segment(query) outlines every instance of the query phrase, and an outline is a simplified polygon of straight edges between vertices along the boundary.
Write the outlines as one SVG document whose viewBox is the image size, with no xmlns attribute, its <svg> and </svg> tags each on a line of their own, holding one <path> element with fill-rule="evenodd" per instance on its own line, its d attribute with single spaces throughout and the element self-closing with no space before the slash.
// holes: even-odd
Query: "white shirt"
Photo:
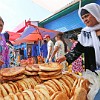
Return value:
<svg viewBox="0 0 100 100">
<path fill-rule="evenodd" d="M 48 52 L 47 58 L 49 57 L 49 53 L 51 46 L 52 48 L 52 49 L 50 53 L 51 55 L 53 52 L 54 44 L 53 43 L 50 39 L 47 44 L 47 48 Z"/>
<path fill-rule="evenodd" d="M 65 54 L 65 50 L 64 43 L 60 40 L 58 40 L 55 44 L 54 48 L 55 47 L 58 46 L 59 48 L 55 55 L 56 60 L 57 58 L 64 55 Z"/>
</svg>

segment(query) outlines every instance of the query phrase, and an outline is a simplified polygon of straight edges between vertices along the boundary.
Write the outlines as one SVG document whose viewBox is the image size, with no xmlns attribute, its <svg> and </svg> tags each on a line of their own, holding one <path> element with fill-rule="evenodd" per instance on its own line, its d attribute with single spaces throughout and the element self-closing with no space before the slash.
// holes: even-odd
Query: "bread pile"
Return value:
<svg viewBox="0 0 100 100">
<path fill-rule="evenodd" d="M 0 99 L 1 100 L 50 100 L 50 95 L 49 97 L 48 90 L 47 89 L 42 87 L 41 89 L 41 87 L 37 87 L 37 89 L 32 90 L 34 89 L 29 89 L 22 92 L 19 92 L 15 94 L 11 93 L 7 96 L 2 99 Z"/>
<path fill-rule="evenodd" d="M 40 77 L 40 79 L 45 80 L 53 79 L 57 79 L 62 77 L 62 70 L 63 66 L 57 63 L 43 63 L 45 64 L 41 64 L 39 65 L 40 71 L 39 73 L 38 71 L 38 73 Z"/>
<path fill-rule="evenodd" d="M 62 70 L 63 66 L 57 63 L 51 63 L 47 64 L 35 64 L 33 65 L 29 64 L 29 65 L 25 67 L 21 67 L 5 68 L 0 70 L 0 76 L 2 80 L 6 82 L 7 83 L 4 83 L 0 84 L 0 100 L 87 100 L 87 95 L 89 91 L 89 84 L 90 84 L 88 80 L 81 77 L 82 78 L 77 77 L 76 75 L 72 73 L 66 72 L 62 74 Z M 26 77 L 28 76 L 29 78 Z M 44 80 L 46 81 L 41 81 Z"/>
<path fill-rule="evenodd" d="M 28 78 L 25 78 L 21 80 L 14 82 L 10 81 L 7 83 L 0 84 L 0 97 L 2 97 L 2 98 L 10 94 L 10 93 L 14 93 L 14 94 L 18 92 L 21 92 L 28 89 L 34 89 L 35 86 L 41 83 L 41 81 L 39 77 L 32 77 Z M 1 99 L 0 98 L 0 100 L 1 100 Z M 9 99 L 8 98 L 8 100 L 9 100 Z"/>
<path fill-rule="evenodd" d="M 38 82 L 40 78 L 38 77 L 36 81 L 35 77 L 37 76 L 34 76 L 34 78 L 29 78 L 20 80 L 14 83 L 12 82 L 7 82 L 10 84 L 5 83 L 0 85 L 1 90 L 0 93 L 0 98 L 1 96 L 0 100 L 87 100 L 86 98 L 87 94 L 89 91 L 89 83 L 90 85 L 89 81 L 83 78 L 79 78 L 75 75 L 71 73 L 66 72 L 66 73 L 63 74 L 61 78 L 57 79 L 52 79 L 44 82 L 43 81 L 41 85 L 40 83 L 38 84 L 36 83 L 38 79 Z M 15 88 L 16 86 L 16 90 Z"/>
<path fill-rule="evenodd" d="M 15 67 L 11 68 L 3 68 L 0 70 L 0 74 L 3 81 L 12 81 L 19 80 L 25 78 L 24 71 L 25 73 L 25 68 L 23 67 Z"/>
<path fill-rule="evenodd" d="M 31 76 L 38 75 L 39 70 L 40 72 L 39 65 L 37 64 L 32 65 L 34 64 L 30 64 L 31 65 L 27 65 L 25 68 L 25 73 L 24 74 L 28 76 Z"/>
<path fill-rule="evenodd" d="M 90 83 L 87 79 L 81 78 L 79 78 L 79 79 L 75 81 L 72 88 L 70 97 L 71 99 L 69 100 L 87 100 L 87 95 L 89 91 L 89 87 Z"/>
</svg>

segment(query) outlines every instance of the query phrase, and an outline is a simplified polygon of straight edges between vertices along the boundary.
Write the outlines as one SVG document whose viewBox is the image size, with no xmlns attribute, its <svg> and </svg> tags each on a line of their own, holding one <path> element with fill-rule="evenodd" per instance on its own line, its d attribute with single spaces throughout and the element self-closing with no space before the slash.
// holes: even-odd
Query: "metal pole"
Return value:
<svg viewBox="0 0 100 100">
<path fill-rule="evenodd" d="M 81 8 L 81 2 L 82 4 L 81 0 L 79 2 L 79 8 Z"/>
</svg>

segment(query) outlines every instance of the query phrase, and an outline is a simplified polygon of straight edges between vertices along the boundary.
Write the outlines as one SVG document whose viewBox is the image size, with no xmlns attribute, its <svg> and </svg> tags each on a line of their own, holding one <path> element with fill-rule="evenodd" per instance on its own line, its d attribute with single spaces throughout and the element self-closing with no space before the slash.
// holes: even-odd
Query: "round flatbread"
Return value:
<svg viewBox="0 0 100 100">
<path fill-rule="evenodd" d="M 63 74 L 60 72 L 57 73 L 53 75 L 40 75 L 38 76 L 46 78 L 49 77 L 55 77 Z"/>
<path fill-rule="evenodd" d="M 4 96 L 4 100 L 12 100 L 12 99 L 8 94 L 5 98 Z"/>
<path fill-rule="evenodd" d="M 59 92 L 55 92 L 51 97 L 51 100 L 69 100 L 69 99 L 65 93 L 63 92 L 57 91 Z"/>
<path fill-rule="evenodd" d="M 63 66 L 57 63 L 46 63 L 39 65 L 40 70 L 43 71 L 53 71 L 62 70 Z"/>
<path fill-rule="evenodd" d="M 50 75 L 54 75 L 62 71 L 51 71 L 49 72 L 45 71 L 47 72 L 41 71 L 43 72 L 38 72 L 39 75 L 43 75 L 47 76 Z"/>
<path fill-rule="evenodd" d="M 9 77 L 3 77 L 3 80 L 10 81 L 14 81 L 22 79 L 26 77 L 25 75 L 19 75 L 21 76 L 11 77 L 7 78 Z"/>
<path fill-rule="evenodd" d="M 39 65 L 38 64 L 34 64 L 32 67 L 33 71 L 40 71 Z"/>
<path fill-rule="evenodd" d="M 37 72 L 33 72 L 25 71 L 25 73 L 23 74 L 28 75 L 37 75 L 38 73 Z"/>
<path fill-rule="evenodd" d="M 6 90 L 2 84 L 0 84 L 0 89 L 3 96 L 3 97 L 8 95 L 7 91 Z"/>
<path fill-rule="evenodd" d="M 9 85 L 8 83 L 4 83 L 2 84 L 5 89 L 9 95 L 10 92 L 11 93 L 13 93 L 12 89 Z"/>
<path fill-rule="evenodd" d="M 24 100 L 31 100 L 30 96 L 25 92 L 22 92 L 22 94 L 24 98 Z"/>
<path fill-rule="evenodd" d="M 47 77 L 40 77 L 41 80 L 47 80 L 54 79 L 58 79 L 62 77 L 62 74 L 61 74 L 57 76 Z"/>
<path fill-rule="evenodd" d="M 18 98 L 18 100 L 24 100 L 24 98 L 22 94 L 23 93 L 17 92 L 16 95 Z"/>
<path fill-rule="evenodd" d="M 12 100 L 18 100 L 18 98 L 15 94 L 11 93 L 8 95 L 10 96 Z M 8 98 L 8 100 L 9 100 L 9 99 Z"/>
<path fill-rule="evenodd" d="M 7 76 L 7 77 L 11 76 L 15 76 L 19 74 L 24 73 L 25 69 L 24 67 L 13 67 L 11 68 L 5 68 L 1 69 L 0 74 L 3 76 Z"/>
<path fill-rule="evenodd" d="M 22 92 L 26 92 L 29 96 L 31 99 L 31 100 L 35 100 L 35 98 L 33 92 L 30 90 L 26 90 Z"/>
</svg>

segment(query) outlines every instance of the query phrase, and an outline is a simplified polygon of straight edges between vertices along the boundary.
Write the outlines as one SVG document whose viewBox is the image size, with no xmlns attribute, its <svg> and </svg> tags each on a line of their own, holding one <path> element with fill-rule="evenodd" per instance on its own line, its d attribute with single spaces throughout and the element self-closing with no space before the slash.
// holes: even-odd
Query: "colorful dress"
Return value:
<svg viewBox="0 0 100 100">
<path fill-rule="evenodd" d="M 3 68 L 9 67 L 9 55 L 8 57 L 9 53 L 9 50 L 7 45 L 6 44 L 5 38 L 3 34 L 0 34 L 0 59 L 5 62 L 4 63 L 1 67 L 0 65 L 0 69 Z"/>
<path fill-rule="evenodd" d="M 79 55 L 78 59 L 75 60 L 72 64 L 72 71 L 76 73 L 79 72 L 83 72 L 82 61 L 82 57 L 80 56 Z M 72 46 L 71 49 L 71 50 L 75 47 L 78 42 L 76 41 L 75 41 Z"/>
</svg>

